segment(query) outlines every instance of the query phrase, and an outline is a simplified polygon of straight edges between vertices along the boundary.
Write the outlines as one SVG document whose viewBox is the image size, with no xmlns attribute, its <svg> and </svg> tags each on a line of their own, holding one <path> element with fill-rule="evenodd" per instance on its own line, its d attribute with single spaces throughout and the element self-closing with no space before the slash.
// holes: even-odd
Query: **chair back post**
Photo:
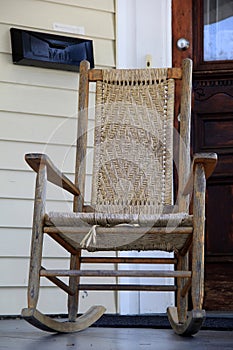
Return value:
<svg viewBox="0 0 233 350">
<path fill-rule="evenodd" d="M 85 183 L 86 165 L 86 158 L 87 138 L 88 116 L 88 109 L 89 87 L 89 73 L 90 65 L 88 61 L 85 60 L 80 63 L 79 91 L 78 117 L 77 143 L 76 152 L 75 180 L 75 185 L 79 188 L 81 193 L 79 196 L 75 196 L 74 199 L 73 208 L 74 212 L 81 211 L 83 210 L 84 200 Z"/>
<path fill-rule="evenodd" d="M 179 156 L 179 179 L 178 177 L 179 184 L 179 188 L 178 201 L 179 211 L 187 212 L 189 207 L 189 196 L 186 195 L 185 198 L 182 194 L 188 179 L 190 170 L 190 141 L 191 119 L 191 112 L 192 90 L 192 60 L 188 58 L 183 60 L 182 69 L 182 88 L 181 92 L 180 125 L 180 133 Z"/>
</svg>

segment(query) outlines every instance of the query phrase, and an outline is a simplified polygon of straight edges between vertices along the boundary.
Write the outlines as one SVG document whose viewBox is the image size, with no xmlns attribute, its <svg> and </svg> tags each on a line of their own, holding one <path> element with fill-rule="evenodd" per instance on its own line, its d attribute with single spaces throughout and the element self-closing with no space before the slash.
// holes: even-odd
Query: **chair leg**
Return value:
<svg viewBox="0 0 233 350">
<path fill-rule="evenodd" d="M 177 311 L 179 322 L 179 323 L 183 323 L 185 322 L 187 318 L 188 304 L 188 289 L 184 295 L 183 293 L 183 289 L 187 283 L 187 279 L 182 278 L 178 278 L 177 283 L 178 290 L 177 291 Z M 187 271 L 189 268 L 189 262 L 188 253 L 184 256 L 179 255 L 178 258 L 177 270 Z"/>
<path fill-rule="evenodd" d="M 194 178 L 194 187 L 195 189 L 193 201 L 194 228 L 193 237 L 192 260 L 192 298 L 193 306 L 194 310 L 201 310 L 202 308 L 204 293 L 204 258 L 205 224 L 205 199 L 206 185 L 204 168 L 202 164 L 197 164 L 196 166 Z"/>
<path fill-rule="evenodd" d="M 43 242 L 43 224 L 45 208 L 46 185 L 47 175 L 46 166 L 41 166 L 39 171 L 37 175 L 34 208 L 34 212 L 32 234 L 31 248 L 30 267 L 29 273 L 28 296 L 28 307 L 35 309 L 37 304 L 39 295 L 40 279 L 40 274 L 42 254 Z"/>
<path fill-rule="evenodd" d="M 193 308 L 192 312 L 188 313 L 188 318 L 184 323 L 180 323 L 178 313 L 176 308 L 168 308 L 168 316 L 171 324 L 176 333 L 181 335 L 188 336 L 197 333 L 201 327 L 205 317 L 205 312 L 202 308 L 204 293 L 204 262 L 205 218 L 205 200 L 206 184 L 204 166 L 200 163 L 196 164 L 194 178 L 193 210 L 193 215 L 194 219 L 193 228 L 192 257 L 192 289 L 191 291 Z"/>
<path fill-rule="evenodd" d="M 106 310 L 104 307 L 99 305 L 93 306 L 82 315 L 76 319 L 77 314 L 78 302 L 78 283 L 77 279 L 70 279 L 70 286 L 73 287 L 74 294 L 72 298 L 71 296 L 68 301 L 69 317 L 69 322 L 65 321 L 61 322 L 50 317 L 45 315 L 38 310 L 37 311 L 36 307 L 39 291 L 39 283 L 40 259 L 31 259 L 31 266 L 33 266 L 33 273 L 37 278 L 33 278 L 29 284 L 29 290 L 33 296 L 29 303 L 29 307 L 22 310 L 22 315 L 25 320 L 34 326 L 42 330 L 49 332 L 54 332 L 67 333 L 78 332 L 87 328 L 95 322 L 103 315 Z M 78 268 L 80 263 L 80 259 L 81 251 L 78 255 L 71 255 L 71 261 L 70 265 L 72 269 L 74 268 Z M 33 246 L 36 245 L 37 240 L 33 240 Z M 40 252 L 40 247 L 38 247 L 38 255 Z M 31 291 L 35 290 L 34 295 Z"/>
<path fill-rule="evenodd" d="M 80 278 L 78 277 L 70 277 L 69 280 L 69 286 L 71 290 L 72 290 L 74 294 L 68 296 L 68 311 L 69 321 L 74 322 L 75 322 L 77 315 L 78 310 L 79 292 L 78 286 Z M 70 269 L 73 270 L 79 270 L 80 268 L 81 249 L 76 255 L 71 254 L 70 261 Z"/>
<path fill-rule="evenodd" d="M 36 308 L 39 296 L 40 280 L 41 259 L 42 255 L 43 236 L 43 232 L 39 232 L 37 231 L 32 234 L 33 237 L 32 240 L 31 256 L 30 263 L 30 269 L 28 287 L 28 307 L 31 308 Z"/>
<path fill-rule="evenodd" d="M 44 331 L 67 333 L 80 331 L 88 327 L 98 320 L 102 316 L 105 311 L 105 307 L 97 305 L 92 307 L 76 320 L 78 304 L 78 282 L 77 278 L 70 278 L 70 286 L 74 293 L 73 296 L 70 296 L 68 302 L 69 318 L 71 322 L 61 322 L 48 317 L 36 309 L 39 297 L 40 281 L 40 276 L 44 231 L 43 231 L 45 208 L 46 186 L 47 176 L 46 165 L 41 164 L 37 175 L 36 186 L 32 235 L 31 249 L 30 268 L 28 290 L 28 308 L 24 308 L 22 311 L 22 315 L 25 320 L 34 326 Z M 80 261 L 81 251 L 75 255 L 71 255 L 70 265 L 71 269 L 79 269 L 80 265 Z"/>
</svg>

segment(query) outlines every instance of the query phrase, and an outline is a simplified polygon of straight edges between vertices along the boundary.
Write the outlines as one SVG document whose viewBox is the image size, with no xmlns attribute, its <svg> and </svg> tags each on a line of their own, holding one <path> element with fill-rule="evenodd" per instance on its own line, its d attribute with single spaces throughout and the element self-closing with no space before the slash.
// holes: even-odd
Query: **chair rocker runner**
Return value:
<svg viewBox="0 0 233 350">
<path fill-rule="evenodd" d="M 182 335 L 192 335 L 200 329 L 206 313 L 202 310 L 204 282 L 205 197 L 206 181 L 213 171 L 217 160 L 216 154 L 195 154 L 190 165 L 190 138 L 192 63 L 191 59 L 185 59 L 181 68 L 120 70 L 114 69 L 108 70 L 90 69 L 87 61 L 81 62 L 80 73 L 78 126 L 75 178 L 74 184 L 62 173 L 57 169 L 46 154 L 26 154 L 26 161 L 37 174 L 28 293 L 28 308 L 22 310 L 22 315 L 27 321 L 43 330 L 55 332 L 74 332 L 87 328 L 106 312 L 103 306 L 94 306 L 77 319 L 79 290 L 119 290 L 169 291 L 175 292 L 176 306 L 167 308 L 170 324 L 176 333 Z M 42 314 L 37 308 L 41 280 L 44 276 L 68 294 L 68 322 L 60 322 Z M 85 205 L 84 198 L 87 146 L 88 114 L 92 110 L 88 107 L 89 83 L 96 84 L 94 155 L 91 205 Z M 70 253 L 70 270 L 52 270 L 42 267 L 43 234 L 47 234 Z M 74 195 L 73 212 L 45 212 L 47 180 Z M 174 278 L 174 285 L 96 284 L 81 284 L 80 277 L 100 277 L 100 281 L 109 276 L 113 277 Z M 83 269 L 82 264 L 107 264 L 173 264 L 174 270 L 132 270 Z M 144 251 L 152 250 L 174 252 L 174 258 L 152 258 L 112 257 L 104 256 L 104 251 L 131 251 L 129 250 Z M 175 89 L 178 80 L 182 85 L 179 102 L 180 108 L 180 134 L 173 128 Z M 174 164 L 178 174 L 178 193 L 174 201 Z M 83 249 L 91 252 L 102 251 L 102 256 L 82 256 Z M 191 290 L 192 310 L 188 312 L 188 298 Z M 69 284 L 62 282 L 61 276 L 69 276 Z M 189 213 L 189 206 L 191 198 L 193 211 Z M 179 157 L 172 151 L 179 148 Z M 190 265 L 189 261 L 190 250 L 192 261 Z"/>
</svg>

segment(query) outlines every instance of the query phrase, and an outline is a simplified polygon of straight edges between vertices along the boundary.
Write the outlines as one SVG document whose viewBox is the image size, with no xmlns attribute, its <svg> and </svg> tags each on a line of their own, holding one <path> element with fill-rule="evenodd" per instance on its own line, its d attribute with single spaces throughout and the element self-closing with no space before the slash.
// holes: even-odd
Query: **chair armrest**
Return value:
<svg viewBox="0 0 233 350">
<path fill-rule="evenodd" d="M 50 159 L 46 154 L 30 153 L 32 154 L 27 154 L 25 155 L 25 159 L 26 161 L 33 170 L 38 173 L 39 169 L 41 165 L 45 165 L 47 169 L 47 180 L 52 183 L 62 188 L 75 195 L 80 195 L 80 191 L 64 174 L 57 169 Z"/>
<path fill-rule="evenodd" d="M 217 154 L 215 153 L 196 153 L 193 158 L 190 175 L 186 185 L 183 192 L 183 195 L 186 195 L 192 192 L 193 188 L 193 181 L 195 168 L 196 164 L 203 164 L 206 178 L 210 177 L 214 170 L 217 163 Z"/>
</svg>

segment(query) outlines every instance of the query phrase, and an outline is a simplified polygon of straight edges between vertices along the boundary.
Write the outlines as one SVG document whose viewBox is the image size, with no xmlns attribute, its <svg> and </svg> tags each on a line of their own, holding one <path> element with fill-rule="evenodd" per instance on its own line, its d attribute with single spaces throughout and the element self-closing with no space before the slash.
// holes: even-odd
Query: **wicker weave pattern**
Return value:
<svg viewBox="0 0 233 350">
<path fill-rule="evenodd" d="M 96 104 L 95 146 L 92 197 L 92 204 L 98 212 L 140 214 L 150 214 L 159 213 L 164 205 L 172 204 L 172 141 L 174 98 L 174 80 L 167 80 L 167 69 L 146 69 L 144 70 L 104 70 L 103 81 L 97 83 Z"/>
</svg>

